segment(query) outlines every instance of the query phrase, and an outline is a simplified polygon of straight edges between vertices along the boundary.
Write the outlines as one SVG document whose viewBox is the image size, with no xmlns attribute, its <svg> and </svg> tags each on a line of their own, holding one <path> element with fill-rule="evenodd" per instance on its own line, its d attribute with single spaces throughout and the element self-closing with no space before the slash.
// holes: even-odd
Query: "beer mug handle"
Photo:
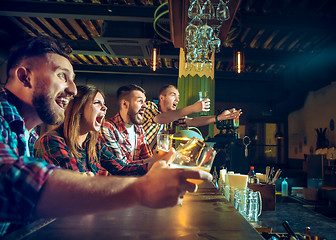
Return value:
<svg viewBox="0 0 336 240">
<path fill-rule="evenodd" d="M 260 191 L 257 191 L 258 196 L 259 200 L 259 208 L 258 217 L 261 215 L 262 211 L 262 200 Z"/>
</svg>

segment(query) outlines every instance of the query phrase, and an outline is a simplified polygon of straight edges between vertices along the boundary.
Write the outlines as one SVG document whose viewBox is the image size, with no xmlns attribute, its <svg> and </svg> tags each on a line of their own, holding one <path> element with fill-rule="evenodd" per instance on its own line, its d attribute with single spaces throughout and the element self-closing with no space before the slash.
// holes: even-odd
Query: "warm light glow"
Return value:
<svg viewBox="0 0 336 240">
<path fill-rule="evenodd" d="M 244 72 L 245 63 L 244 58 L 244 53 L 243 49 L 234 49 L 233 52 L 233 67 L 235 71 L 239 74 L 243 72 Z"/>
<path fill-rule="evenodd" d="M 177 140 L 187 141 L 191 139 L 187 137 L 172 137 L 172 139 Z"/>
<path fill-rule="evenodd" d="M 156 71 L 157 59 L 157 50 L 155 47 L 153 50 L 153 71 Z"/>
<path fill-rule="evenodd" d="M 241 53 L 239 50 L 237 53 L 237 72 L 240 73 L 241 73 Z"/>
</svg>

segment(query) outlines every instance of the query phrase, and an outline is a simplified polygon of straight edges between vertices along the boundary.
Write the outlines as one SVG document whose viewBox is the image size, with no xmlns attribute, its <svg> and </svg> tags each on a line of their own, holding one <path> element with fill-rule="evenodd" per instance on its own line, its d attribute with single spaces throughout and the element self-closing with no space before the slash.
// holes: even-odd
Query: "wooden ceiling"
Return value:
<svg viewBox="0 0 336 240">
<path fill-rule="evenodd" d="M 168 10 L 168 4 L 161 6 L 165 0 L 9 0 L 2 0 L 0 6 L 0 54 L 3 62 L 8 53 L 8 48 L 14 42 L 26 37 L 40 35 L 47 35 L 67 41 L 74 50 L 73 57 L 74 67 L 77 72 L 90 73 L 130 74 L 162 76 L 178 76 L 178 59 L 179 50 L 169 41 L 170 32 L 163 32 L 168 39 L 158 38 L 160 42 L 160 67 L 155 73 L 149 68 L 148 47 L 155 34 L 153 26 L 155 11 L 156 15 Z M 272 84 L 272 88 L 281 88 L 281 91 L 271 94 L 270 98 L 282 99 L 284 94 L 290 95 L 289 91 L 293 84 L 283 78 L 290 70 L 298 71 L 306 66 L 328 50 L 336 47 L 336 0 L 241 0 L 241 2 L 221 50 L 215 57 L 215 79 L 227 83 L 239 79 L 246 82 L 262 82 L 261 84 Z M 232 66 L 232 47 L 237 44 L 245 45 L 245 72 L 237 76 Z M 326 85 L 332 80 L 328 76 L 328 80 L 311 79 L 306 83 L 310 86 L 305 90 L 316 89 Z M 169 29 L 169 14 L 162 14 L 158 21 L 164 28 Z"/>
</svg>

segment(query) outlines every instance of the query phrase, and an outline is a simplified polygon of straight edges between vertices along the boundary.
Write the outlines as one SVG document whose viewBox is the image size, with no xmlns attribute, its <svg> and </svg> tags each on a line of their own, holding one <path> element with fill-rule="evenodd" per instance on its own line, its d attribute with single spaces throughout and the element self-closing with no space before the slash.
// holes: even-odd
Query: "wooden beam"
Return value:
<svg viewBox="0 0 336 240">
<path fill-rule="evenodd" d="M 220 27 L 219 37 L 221 41 L 222 45 L 225 42 L 227 35 L 231 27 L 233 21 L 235 17 L 237 11 L 241 2 L 241 0 L 231 0 L 228 2 L 228 6 L 230 14 L 230 19 L 227 19 L 229 20 L 223 22 L 221 28 Z"/>
<path fill-rule="evenodd" d="M 175 48 L 184 48 L 185 30 L 187 19 L 188 4 L 189 0 L 168 0 L 169 9 L 169 13 L 170 29 L 172 42 Z"/>
<path fill-rule="evenodd" d="M 154 19 L 153 17 L 156 7 L 152 6 L 138 6 L 99 4 L 68 2 L 62 2 L 30 1 L 20 0 L 16 1 L 10 0 L 1 0 L 0 9 L 0 16 L 29 17 L 52 18 L 84 19 L 90 19 L 114 21 L 137 22 L 142 22 L 153 23 Z"/>
</svg>

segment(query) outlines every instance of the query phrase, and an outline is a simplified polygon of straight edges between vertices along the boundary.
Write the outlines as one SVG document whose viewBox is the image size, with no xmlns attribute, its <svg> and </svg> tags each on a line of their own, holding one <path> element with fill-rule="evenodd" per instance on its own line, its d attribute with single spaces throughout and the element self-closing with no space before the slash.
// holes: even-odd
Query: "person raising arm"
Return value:
<svg viewBox="0 0 336 240">
<path fill-rule="evenodd" d="M 159 104 L 150 101 L 146 102 L 147 108 L 144 115 L 144 119 L 143 127 L 146 133 L 147 140 L 152 150 L 156 148 L 156 137 L 159 132 L 172 132 L 176 126 L 184 128 L 189 127 L 195 127 L 207 125 L 214 122 L 223 120 L 232 119 L 240 116 L 242 112 L 233 108 L 225 111 L 216 117 L 217 116 L 203 116 L 192 118 L 185 117 L 190 114 L 210 110 L 210 99 L 204 99 L 193 104 L 180 109 L 177 109 L 180 94 L 177 88 L 172 85 L 164 85 L 159 91 Z"/>
</svg>

